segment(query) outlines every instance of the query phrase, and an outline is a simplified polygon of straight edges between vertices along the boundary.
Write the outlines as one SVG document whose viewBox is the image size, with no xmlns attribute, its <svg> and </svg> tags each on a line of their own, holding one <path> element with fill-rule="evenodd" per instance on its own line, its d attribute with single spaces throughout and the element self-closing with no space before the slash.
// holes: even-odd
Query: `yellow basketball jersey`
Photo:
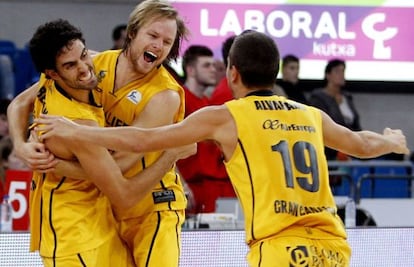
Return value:
<svg viewBox="0 0 414 267">
<path fill-rule="evenodd" d="M 103 91 L 102 104 L 104 108 L 106 121 L 106 126 L 127 126 L 132 124 L 154 95 L 165 90 L 173 90 L 179 93 L 181 100 L 181 105 L 177 113 L 174 118 L 175 122 L 181 121 L 184 116 L 184 92 L 182 88 L 162 65 L 148 74 L 145 78 L 131 82 L 123 87 L 114 92 L 115 72 L 117 61 L 121 51 L 119 50 L 103 52 L 94 58 L 94 65 L 101 79 L 99 86 Z M 149 194 L 133 208 L 126 212 L 118 213 L 118 218 L 125 218 L 136 217 L 149 212 L 160 210 L 170 210 L 185 209 L 186 205 L 186 200 L 179 176 L 173 168 L 165 175 L 160 183 L 153 189 L 151 194 Z M 129 170 L 124 177 L 132 177 L 155 162 L 159 157 L 161 152 L 146 153 L 144 158 Z"/>
<path fill-rule="evenodd" d="M 109 238 L 116 236 L 116 228 L 109 202 L 92 182 L 54 175 L 53 173 L 39 174 L 35 173 L 32 186 L 30 212 L 31 228 L 31 250 L 40 250 L 40 255 L 46 257 L 62 257 L 93 249 L 99 246 Z M 79 102 L 69 96 L 61 89 L 56 87 L 53 81 L 42 78 L 40 82 L 40 86 L 34 107 L 34 117 L 38 117 L 40 114 L 61 115 L 71 119 L 86 119 L 95 121 L 104 126 L 103 108 Z"/>
<path fill-rule="evenodd" d="M 225 103 L 234 119 L 237 126 L 238 136 L 238 144 L 232 157 L 225 165 L 243 208 L 245 220 L 246 241 L 249 245 L 254 244 L 256 240 L 286 235 L 296 235 L 322 239 L 335 237 L 344 239 L 346 235 L 341 219 L 336 215 L 336 207 L 333 196 L 330 190 L 327 164 L 324 153 L 321 114 L 317 109 L 294 102 L 278 96 L 270 96 L 264 90 L 254 95 Z"/>
</svg>

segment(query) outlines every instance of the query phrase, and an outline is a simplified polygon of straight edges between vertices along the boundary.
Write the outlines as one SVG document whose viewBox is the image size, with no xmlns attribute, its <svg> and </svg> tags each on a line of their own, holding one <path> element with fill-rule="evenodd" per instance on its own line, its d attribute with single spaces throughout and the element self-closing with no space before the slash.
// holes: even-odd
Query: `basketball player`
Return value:
<svg viewBox="0 0 414 267">
<path fill-rule="evenodd" d="M 106 117 L 107 126 L 126 126 L 153 127 L 175 123 L 182 120 L 184 116 L 184 91 L 161 63 L 176 59 L 178 55 L 181 41 L 187 35 L 188 31 L 177 12 L 168 1 L 160 0 L 146 0 L 137 5 L 130 15 L 127 28 L 127 36 L 124 49 L 116 51 L 108 51 L 101 53 L 94 58 L 94 64 L 97 69 L 106 70 L 107 75 L 101 80 L 100 86 L 103 90 L 103 97 L 102 102 Z M 162 180 L 152 189 L 152 193 L 145 196 L 143 200 L 127 211 L 115 209 L 115 215 L 120 224 L 120 235 L 133 250 L 134 259 L 137 266 L 158 267 L 178 267 L 181 247 L 181 227 L 185 219 L 185 212 L 187 201 L 180 177 L 172 167 L 165 174 Z M 118 153 L 117 157 L 132 161 L 132 166 L 124 175 L 128 177 L 138 174 L 153 164 L 162 153 L 158 151 L 144 154 Z"/>
<path fill-rule="evenodd" d="M 33 177 L 30 207 L 31 231 L 31 250 L 39 250 L 44 266 L 135 266 L 130 253 L 118 235 L 117 228 L 108 199 L 118 209 L 128 209 L 144 197 L 180 156 L 189 153 L 189 149 L 165 152 L 158 163 L 130 179 L 123 178 L 120 170 L 107 150 L 102 147 L 83 143 L 51 139 L 46 142 L 46 148 L 59 158 L 70 160 L 78 160 L 87 175 L 87 179 L 82 180 L 53 173 L 42 174 L 35 172 Z M 37 70 L 46 75 L 29 91 L 37 93 L 34 105 L 34 117 L 44 114 L 52 114 L 65 116 L 79 123 L 104 127 L 104 112 L 93 93 L 97 89 L 98 78 L 95 74 L 92 61 L 87 49 L 81 32 L 66 21 L 56 20 L 40 26 L 30 40 L 29 49 Z"/>
<path fill-rule="evenodd" d="M 346 233 L 342 222 L 336 213 L 336 206 L 329 186 L 327 162 L 324 153 L 324 145 L 361 158 L 374 157 L 391 152 L 400 153 L 408 153 L 405 137 L 400 130 L 385 129 L 383 135 L 368 131 L 354 132 L 333 122 L 328 115 L 317 109 L 270 93 L 279 69 L 279 52 L 273 40 L 262 33 L 251 31 L 246 31 L 236 38 L 230 51 L 227 78 L 237 100 L 232 100 L 221 106 L 203 108 L 188 117 L 180 123 L 169 126 L 152 129 L 140 129 L 133 127 L 111 128 L 101 128 L 78 125 L 62 117 L 44 117 L 36 122 L 45 124 L 37 129 L 46 132 L 42 137 L 46 139 L 53 136 L 97 143 L 112 149 L 146 151 L 190 143 L 206 139 L 215 140 L 221 147 L 225 156 L 226 167 L 243 208 L 245 220 L 246 241 L 250 248 L 248 259 L 250 266 L 349 266 L 351 250 L 346 240 Z"/>
</svg>

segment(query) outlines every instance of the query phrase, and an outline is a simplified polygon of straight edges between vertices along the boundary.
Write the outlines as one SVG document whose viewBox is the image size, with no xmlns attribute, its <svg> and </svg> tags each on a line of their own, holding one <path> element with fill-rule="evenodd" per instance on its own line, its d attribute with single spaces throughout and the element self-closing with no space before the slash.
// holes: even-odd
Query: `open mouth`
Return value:
<svg viewBox="0 0 414 267">
<path fill-rule="evenodd" d="M 146 62 L 153 63 L 157 58 L 157 57 L 154 53 L 147 51 L 145 52 L 144 53 L 144 59 Z"/>
<path fill-rule="evenodd" d="M 93 71 L 89 71 L 88 73 L 83 76 L 78 80 L 82 81 L 88 81 L 95 75 L 91 72 Z"/>
</svg>

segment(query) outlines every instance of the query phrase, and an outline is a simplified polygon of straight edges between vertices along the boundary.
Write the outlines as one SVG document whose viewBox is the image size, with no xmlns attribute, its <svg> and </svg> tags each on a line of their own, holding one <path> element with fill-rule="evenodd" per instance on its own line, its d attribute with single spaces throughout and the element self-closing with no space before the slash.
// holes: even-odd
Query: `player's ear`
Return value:
<svg viewBox="0 0 414 267">
<path fill-rule="evenodd" d="M 232 81 L 230 82 L 234 83 L 240 78 L 240 74 L 237 69 L 234 65 L 230 66 L 229 65 L 228 73 L 228 77 L 227 77 L 229 81 Z"/>
<path fill-rule="evenodd" d="M 51 79 L 56 80 L 56 77 L 57 79 L 59 75 L 58 74 L 55 70 L 50 69 L 46 69 L 45 72 L 46 77 Z"/>
</svg>

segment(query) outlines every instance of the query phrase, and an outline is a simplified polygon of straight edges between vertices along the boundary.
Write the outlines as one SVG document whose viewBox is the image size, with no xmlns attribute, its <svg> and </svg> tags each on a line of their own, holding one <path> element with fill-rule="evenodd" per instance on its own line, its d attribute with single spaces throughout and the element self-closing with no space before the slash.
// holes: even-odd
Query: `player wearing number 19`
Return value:
<svg viewBox="0 0 414 267">
<path fill-rule="evenodd" d="M 236 37 L 230 52 L 226 74 L 229 85 L 236 99 L 221 106 L 212 106 L 201 109 L 177 124 L 151 129 L 141 129 L 133 127 L 97 128 L 78 125 L 60 117 L 44 117 L 37 122 L 45 124 L 37 129 L 46 131 L 42 138 L 54 136 L 92 142 L 117 150 L 150 151 L 209 139 L 217 141 L 224 154 L 226 168 L 242 206 L 245 218 L 246 241 L 250 248 L 248 259 L 251 266 L 312 266 L 349 266 L 351 250 L 346 240 L 346 234 L 343 224 L 336 213 L 336 206 L 329 186 L 327 162 L 324 153 L 324 145 L 357 157 L 373 157 L 390 152 L 401 153 L 408 153 L 405 138 L 401 131 L 388 129 L 382 134 L 367 131 L 353 132 L 335 123 L 323 111 L 272 94 L 271 89 L 275 81 L 279 66 L 279 52 L 273 40 L 264 34 L 253 31 L 247 31 Z"/>
</svg>

